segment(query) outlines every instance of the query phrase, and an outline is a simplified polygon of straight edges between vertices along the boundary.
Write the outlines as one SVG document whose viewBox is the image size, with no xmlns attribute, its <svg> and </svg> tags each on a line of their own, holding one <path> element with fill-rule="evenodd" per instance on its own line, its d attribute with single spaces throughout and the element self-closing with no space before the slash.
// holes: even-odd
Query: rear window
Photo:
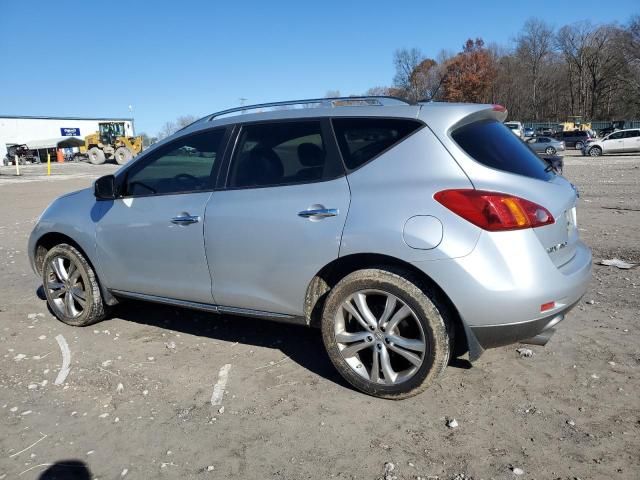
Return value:
<svg viewBox="0 0 640 480">
<path fill-rule="evenodd" d="M 452 134 L 454 141 L 470 156 L 478 162 L 491 168 L 532 178 L 543 180 L 551 178 L 552 174 L 545 170 L 547 166 L 524 142 L 514 135 L 500 122 L 496 120 L 486 120 L 465 125 L 455 130 Z"/>
<path fill-rule="evenodd" d="M 419 122 L 406 119 L 366 118 L 335 118 L 332 122 L 342 156 L 346 166 L 350 170 L 356 169 L 404 139 L 423 125 Z"/>
</svg>

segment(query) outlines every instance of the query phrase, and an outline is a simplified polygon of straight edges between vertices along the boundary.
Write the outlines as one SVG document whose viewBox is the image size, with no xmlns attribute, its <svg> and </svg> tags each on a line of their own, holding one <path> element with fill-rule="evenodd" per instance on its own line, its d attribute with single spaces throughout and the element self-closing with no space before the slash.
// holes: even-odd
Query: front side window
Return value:
<svg viewBox="0 0 640 480">
<path fill-rule="evenodd" d="M 337 177 L 342 173 L 342 168 L 334 155 L 329 154 L 324 140 L 320 121 L 299 121 L 295 122 L 273 122 L 243 126 L 240 132 L 230 169 L 228 185 L 231 188 L 261 187 L 315 182 Z"/>
<path fill-rule="evenodd" d="M 611 140 L 616 139 L 622 139 L 624 134 L 624 132 L 614 132 L 616 133 L 612 133 L 607 139 Z"/>
<path fill-rule="evenodd" d="M 220 151 L 224 134 L 224 129 L 217 129 L 184 137 L 164 146 L 153 152 L 139 164 L 134 164 L 127 173 L 124 190 L 124 196 L 143 196 L 161 194 L 172 194 L 208 190 L 213 187 L 213 169 Z"/>
<path fill-rule="evenodd" d="M 346 166 L 351 170 L 358 168 L 378 155 L 400 142 L 417 130 L 422 127 L 422 123 L 408 119 L 363 118 L 335 118 L 332 122 L 341 153 Z"/>
</svg>

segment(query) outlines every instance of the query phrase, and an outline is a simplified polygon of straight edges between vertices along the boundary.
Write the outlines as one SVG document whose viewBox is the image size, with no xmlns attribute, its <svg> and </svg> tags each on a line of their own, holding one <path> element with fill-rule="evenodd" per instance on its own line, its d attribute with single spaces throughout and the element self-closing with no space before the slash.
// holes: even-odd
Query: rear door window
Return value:
<svg viewBox="0 0 640 480">
<path fill-rule="evenodd" d="M 349 170 L 353 170 L 363 165 L 397 144 L 424 125 L 420 122 L 408 119 L 366 118 L 334 118 L 332 122 L 338 143 L 345 165 Z"/>
<path fill-rule="evenodd" d="M 500 122 L 496 120 L 485 120 L 465 125 L 453 131 L 451 135 L 454 141 L 471 157 L 478 162 L 488 167 L 499 170 L 541 180 L 547 180 L 554 175 L 547 170 L 547 165 L 521 140 L 515 136 Z"/>
<path fill-rule="evenodd" d="M 305 121 L 291 122 L 274 122 L 246 125 L 241 128 L 232 162 L 228 185 L 231 188 L 268 187 L 266 186 L 289 185 L 329 180 L 345 173 L 339 159 L 328 150 L 321 121 Z"/>
</svg>

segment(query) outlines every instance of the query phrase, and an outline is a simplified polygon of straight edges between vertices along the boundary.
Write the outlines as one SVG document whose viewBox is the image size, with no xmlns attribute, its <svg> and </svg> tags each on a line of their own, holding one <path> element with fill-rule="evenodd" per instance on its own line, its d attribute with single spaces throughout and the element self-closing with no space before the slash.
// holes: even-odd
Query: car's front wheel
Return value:
<svg viewBox="0 0 640 480">
<path fill-rule="evenodd" d="M 555 148 L 550 146 L 545 149 L 545 153 L 549 155 L 554 155 L 556 153 L 556 149 Z"/>
<path fill-rule="evenodd" d="M 385 269 L 367 269 L 353 272 L 341 280 L 330 292 L 323 311 L 322 326 L 323 341 L 332 362 L 342 376 L 354 387 L 373 396 L 390 399 L 402 399 L 418 394 L 427 388 L 445 368 L 448 362 L 450 351 L 449 337 L 445 322 L 447 315 L 446 309 L 434 293 L 427 288 L 420 288 L 420 282 L 405 273 L 401 275 Z"/>
<path fill-rule="evenodd" d="M 43 286 L 49 307 L 54 314 L 60 321 L 73 326 L 87 326 L 102 320 L 105 316 L 105 306 L 103 302 L 97 278 L 93 269 L 80 251 L 68 244 L 59 244 L 48 251 L 45 257 L 42 270 Z"/>
<path fill-rule="evenodd" d="M 602 155 L 602 151 L 600 147 L 594 146 L 589 149 L 589 155 L 592 156 L 596 157 Z"/>
<path fill-rule="evenodd" d="M 580 150 L 584 147 L 584 143 L 580 141 L 576 142 L 575 146 L 576 150 Z"/>
</svg>

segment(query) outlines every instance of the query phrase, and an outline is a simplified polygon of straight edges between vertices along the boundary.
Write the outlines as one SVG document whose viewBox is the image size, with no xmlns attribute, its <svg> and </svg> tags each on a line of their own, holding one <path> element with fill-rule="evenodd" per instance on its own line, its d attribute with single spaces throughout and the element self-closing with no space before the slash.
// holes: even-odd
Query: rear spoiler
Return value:
<svg viewBox="0 0 640 480">
<path fill-rule="evenodd" d="M 452 128 L 453 130 L 467 124 L 483 120 L 496 120 L 503 122 L 507 119 L 508 111 L 504 106 L 495 104 L 497 105 L 482 105 L 486 108 L 479 109 L 467 115 L 458 121 Z"/>
<path fill-rule="evenodd" d="M 461 126 L 478 121 L 488 119 L 503 122 L 506 120 L 508 112 L 504 106 L 495 104 L 445 103 L 436 102 L 420 104 L 421 109 L 418 115 L 420 119 L 424 120 L 431 128 L 435 132 L 439 134 L 444 134 Z"/>
</svg>

